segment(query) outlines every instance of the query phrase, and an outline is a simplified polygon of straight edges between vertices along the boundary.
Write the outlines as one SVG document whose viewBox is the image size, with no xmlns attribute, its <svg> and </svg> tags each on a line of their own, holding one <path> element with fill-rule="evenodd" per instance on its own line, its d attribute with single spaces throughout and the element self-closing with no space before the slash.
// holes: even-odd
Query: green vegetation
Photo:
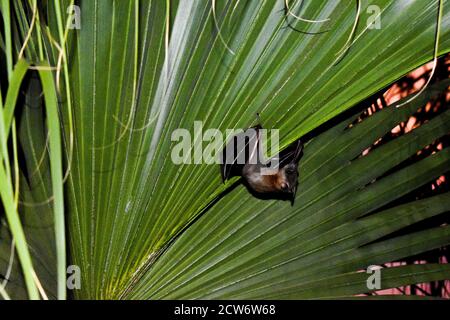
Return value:
<svg viewBox="0 0 450 320">
<path fill-rule="evenodd" d="M 80 3 L 80 29 L 70 29 L 74 22 L 73 0 L 17 1 L 2 0 L 0 6 L 3 25 L 0 42 L 2 71 L 0 109 L 0 194 L 3 205 L 0 228 L 0 275 L 0 298 L 29 298 L 132 299 L 207 298 L 342 298 L 367 293 L 365 268 L 414 256 L 450 244 L 449 225 L 417 230 L 410 227 L 449 212 L 450 194 L 446 192 L 415 200 L 405 196 L 449 171 L 450 148 L 410 161 L 418 152 L 450 132 L 450 110 L 442 111 L 422 126 L 373 148 L 374 143 L 448 89 L 449 81 L 429 81 L 420 95 L 415 94 L 364 119 L 359 116 L 366 100 L 416 68 L 450 51 L 450 1 L 396 0 L 347 1 L 91 0 Z M 202 121 L 204 128 L 233 129 L 254 126 L 258 112 L 265 128 L 280 128 L 281 149 L 303 136 L 308 137 L 300 167 L 300 183 L 295 202 L 257 199 L 235 180 L 222 184 L 218 165 L 198 164 L 175 165 L 171 160 L 171 133 L 179 127 L 194 131 L 193 121 Z M 450 278 L 450 265 L 429 263 L 382 269 L 381 285 L 383 289 Z M 77 265 L 81 271 L 81 289 L 66 292 L 66 266 Z M 381 29 L 371 29 L 366 21 L 379 17 Z M 369 6 L 380 8 L 379 14 L 370 10 Z"/>
</svg>

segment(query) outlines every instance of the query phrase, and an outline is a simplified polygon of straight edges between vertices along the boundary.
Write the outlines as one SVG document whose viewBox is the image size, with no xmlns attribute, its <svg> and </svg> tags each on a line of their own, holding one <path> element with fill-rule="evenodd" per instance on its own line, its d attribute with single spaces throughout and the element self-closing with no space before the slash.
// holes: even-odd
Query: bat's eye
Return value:
<svg viewBox="0 0 450 320">
<path fill-rule="evenodd" d="M 286 171 L 287 174 L 294 174 L 295 173 L 295 169 L 293 168 L 287 168 Z"/>
</svg>

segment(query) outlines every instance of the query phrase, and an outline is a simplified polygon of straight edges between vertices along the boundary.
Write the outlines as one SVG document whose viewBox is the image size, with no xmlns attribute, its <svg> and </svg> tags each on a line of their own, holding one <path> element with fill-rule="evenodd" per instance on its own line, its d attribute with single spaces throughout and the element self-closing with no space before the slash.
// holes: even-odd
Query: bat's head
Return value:
<svg viewBox="0 0 450 320">
<path fill-rule="evenodd" d="M 297 187 L 298 181 L 298 165 L 295 163 L 289 163 L 280 169 L 278 175 L 279 183 L 278 183 L 280 191 L 284 193 L 288 193 L 294 195 L 295 195 Z"/>
</svg>

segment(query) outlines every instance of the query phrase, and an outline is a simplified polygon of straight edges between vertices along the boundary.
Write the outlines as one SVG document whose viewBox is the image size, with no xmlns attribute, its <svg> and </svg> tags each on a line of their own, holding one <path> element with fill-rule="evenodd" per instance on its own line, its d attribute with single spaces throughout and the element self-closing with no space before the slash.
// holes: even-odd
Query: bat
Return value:
<svg viewBox="0 0 450 320">
<path fill-rule="evenodd" d="M 303 145 L 300 138 L 287 148 L 265 162 L 261 155 L 261 131 L 262 127 L 258 125 L 232 137 L 230 141 L 223 150 L 221 166 L 222 180 L 224 182 L 234 176 L 240 176 L 244 179 L 244 183 L 255 193 L 268 195 L 285 194 L 292 196 L 292 201 L 295 197 L 298 183 L 298 167 L 299 161 L 302 155 Z"/>
</svg>

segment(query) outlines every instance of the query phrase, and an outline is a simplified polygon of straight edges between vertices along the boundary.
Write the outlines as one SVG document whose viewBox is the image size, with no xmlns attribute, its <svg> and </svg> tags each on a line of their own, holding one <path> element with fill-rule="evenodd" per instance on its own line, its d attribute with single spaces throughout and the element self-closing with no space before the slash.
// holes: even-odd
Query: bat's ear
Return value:
<svg viewBox="0 0 450 320">
<path fill-rule="evenodd" d="M 292 193 L 291 198 L 291 206 L 295 205 L 294 204 L 294 202 L 296 197 L 297 187 L 298 181 L 296 181 L 296 184 Z"/>
</svg>

